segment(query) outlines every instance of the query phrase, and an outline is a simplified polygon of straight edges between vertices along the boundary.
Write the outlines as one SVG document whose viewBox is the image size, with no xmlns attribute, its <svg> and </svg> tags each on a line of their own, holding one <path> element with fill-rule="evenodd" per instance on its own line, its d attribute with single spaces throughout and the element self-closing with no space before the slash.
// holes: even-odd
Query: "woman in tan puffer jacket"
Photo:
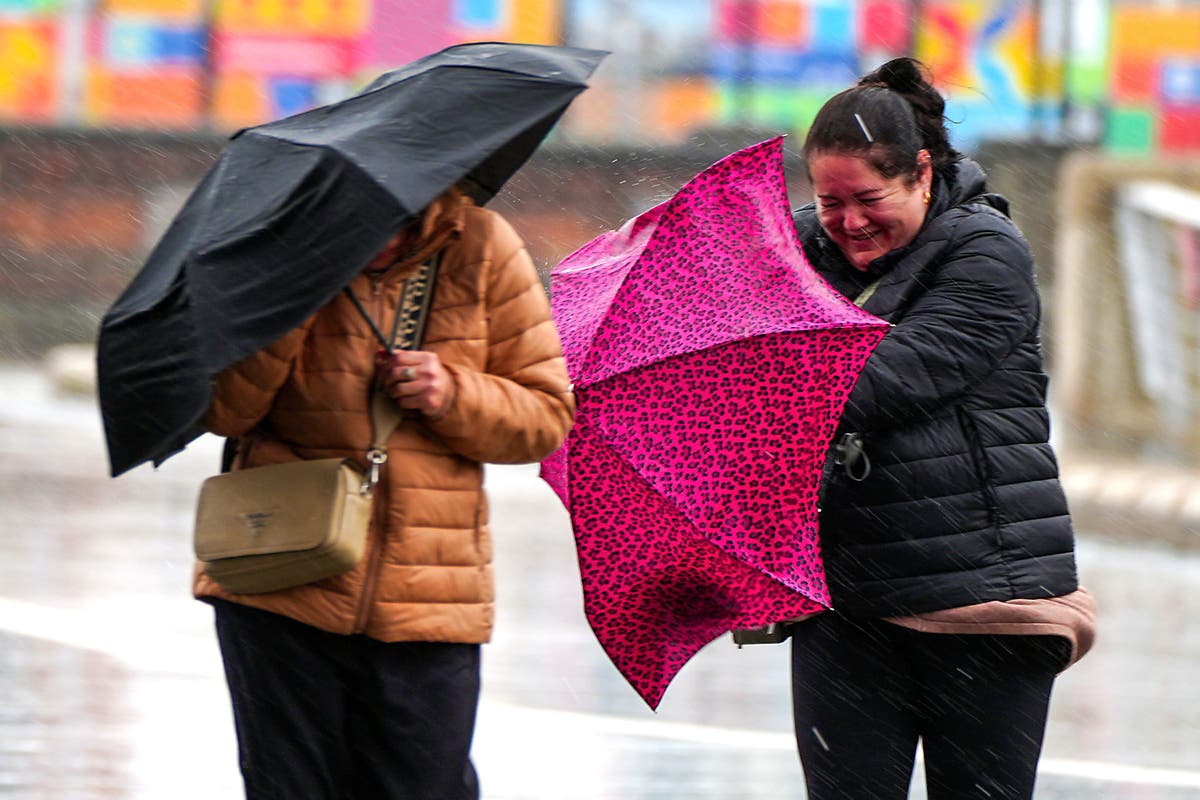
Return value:
<svg viewBox="0 0 1200 800">
<path fill-rule="evenodd" d="M 422 350 L 378 360 L 379 343 L 354 303 L 343 293 L 284 338 L 219 375 L 204 425 L 215 434 L 240 438 L 235 469 L 328 456 L 364 459 L 371 442 L 370 396 L 376 384 L 409 413 L 388 441 L 366 553 L 356 569 L 333 578 L 268 594 L 240 595 L 226 591 L 197 568 L 193 592 L 217 608 L 217 627 L 233 700 L 247 798 L 400 797 L 473 798 L 479 795 L 468 754 L 479 687 L 479 646 L 491 636 L 493 620 L 492 550 L 481 463 L 526 463 L 541 460 L 559 446 L 573 422 L 574 407 L 558 339 L 541 282 L 518 236 L 501 217 L 452 190 L 437 200 L 349 285 L 380 330 L 390 330 L 403 280 L 436 252 L 442 258 Z"/>
</svg>

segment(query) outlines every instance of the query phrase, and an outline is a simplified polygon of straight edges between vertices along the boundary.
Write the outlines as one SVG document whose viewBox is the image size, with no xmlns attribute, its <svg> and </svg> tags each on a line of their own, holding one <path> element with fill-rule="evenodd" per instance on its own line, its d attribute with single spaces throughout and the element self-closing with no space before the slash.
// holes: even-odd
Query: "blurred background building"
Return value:
<svg viewBox="0 0 1200 800">
<path fill-rule="evenodd" d="M 992 188 L 1011 197 L 1014 218 L 1033 246 L 1046 306 L 1044 331 L 1063 420 L 1059 434 L 1105 450 L 1149 450 L 1200 464 L 1200 132 L 1200 0 L 0 0 L 0 360 L 35 360 L 60 343 L 92 343 L 102 314 L 122 290 L 232 132 L 344 97 L 381 72 L 455 43 L 486 40 L 579 45 L 613 52 L 541 150 L 492 203 L 514 223 L 543 273 L 588 239 L 659 202 L 718 157 L 773 135 L 787 132 L 788 182 L 794 204 L 810 196 L 798 144 L 819 104 L 891 56 L 912 54 L 928 64 L 947 101 L 953 142 L 987 168 Z"/>
</svg>

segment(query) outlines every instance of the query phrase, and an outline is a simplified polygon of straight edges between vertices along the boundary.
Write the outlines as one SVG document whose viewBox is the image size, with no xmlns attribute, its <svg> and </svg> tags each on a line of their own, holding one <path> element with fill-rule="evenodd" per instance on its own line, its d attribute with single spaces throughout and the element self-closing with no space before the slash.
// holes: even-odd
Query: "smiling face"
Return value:
<svg viewBox="0 0 1200 800">
<path fill-rule="evenodd" d="M 871 261 L 912 241 L 923 224 L 927 205 L 926 197 L 933 178 L 928 152 L 922 150 L 919 155 L 917 175 L 902 175 L 891 178 L 883 177 L 864 156 L 834 151 L 817 151 L 808 158 L 808 169 L 816 198 L 819 223 L 855 268 L 865 270 Z"/>
</svg>

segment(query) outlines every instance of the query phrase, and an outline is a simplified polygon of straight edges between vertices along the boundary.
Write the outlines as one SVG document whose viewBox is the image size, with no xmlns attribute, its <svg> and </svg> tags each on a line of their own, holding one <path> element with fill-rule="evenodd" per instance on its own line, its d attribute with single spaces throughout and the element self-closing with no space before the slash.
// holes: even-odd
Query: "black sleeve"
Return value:
<svg viewBox="0 0 1200 800">
<path fill-rule="evenodd" d="M 991 374 L 1038 325 L 1040 303 L 1033 273 L 1033 258 L 1027 243 L 1011 223 L 988 212 L 977 212 L 988 216 L 987 224 L 967 223 L 970 229 L 927 274 L 929 284 L 898 323 L 878 345 L 856 383 L 842 417 L 843 430 L 869 431 L 889 428 L 937 411 L 962 395 Z"/>
</svg>

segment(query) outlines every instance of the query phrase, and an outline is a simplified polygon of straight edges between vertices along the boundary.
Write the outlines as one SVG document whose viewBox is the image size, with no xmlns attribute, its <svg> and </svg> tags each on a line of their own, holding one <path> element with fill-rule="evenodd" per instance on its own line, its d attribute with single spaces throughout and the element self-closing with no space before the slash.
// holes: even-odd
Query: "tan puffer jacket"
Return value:
<svg viewBox="0 0 1200 800">
<path fill-rule="evenodd" d="M 197 567 L 194 586 L 196 597 L 218 597 L 279 613 L 333 633 L 362 633 L 382 641 L 414 640 L 477 643 L 489 640 L 493 624 L 492 546 L 480 463 L 525 463 L 540 460 L 560 446 L 573 421 L 574 405 L 558 338 L 539 277 L 517 234 L 500 216 L 452 193 L 435 201 L 421 218 L 419 250 L 380 278 L 359 275 L 350 286 L 384 331 L 390 330 L 402 282 L 430 253 L 445 246 L 423 348 L 436 353 L 453 377 L 456 391 L 449 409 L 441 418 L 402 422 L 389 441 L 366 554 L 359 566 L 347 574 L 304 586 L 268 594 L 238 595 L 224 591 Z M 350 300 L 341 294 L 298 329 L 219 375 L 205 426 L 218 435 L 244 438 L 235 468 L 306 459 L 353 455 L 363 462 L 371 439 L 369 399 L 379 344 Z"/>
</svg>

